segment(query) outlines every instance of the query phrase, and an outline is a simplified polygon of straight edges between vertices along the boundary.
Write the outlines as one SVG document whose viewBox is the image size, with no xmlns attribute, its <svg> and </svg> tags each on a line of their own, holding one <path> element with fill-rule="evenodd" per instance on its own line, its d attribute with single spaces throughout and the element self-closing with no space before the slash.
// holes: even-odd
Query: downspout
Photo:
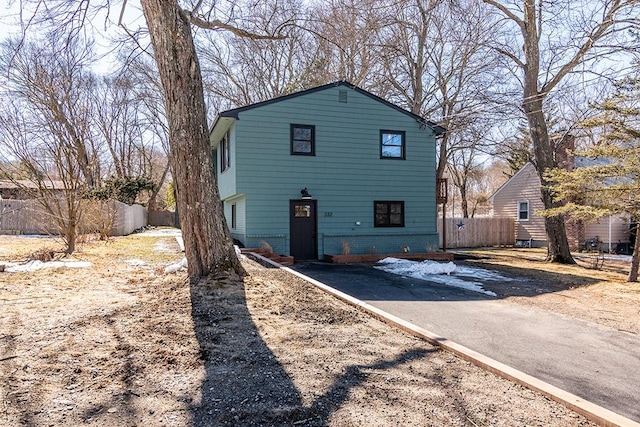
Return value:
<svg viewBox="0 0 640 427">
<path fill-rule="evenodd" d="M 611 254 L 612 252 L 612 220 L 611 215 L 609 215 L 608 230 L 608 244 L 609 248 L 608 253 Z"/>
</svg>

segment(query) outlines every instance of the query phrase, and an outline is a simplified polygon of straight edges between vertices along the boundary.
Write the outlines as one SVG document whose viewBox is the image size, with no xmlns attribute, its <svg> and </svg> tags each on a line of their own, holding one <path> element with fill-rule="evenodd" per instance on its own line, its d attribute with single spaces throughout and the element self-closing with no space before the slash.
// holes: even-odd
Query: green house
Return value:
<svg viewBox="0 0 640 427">
<path fill-rule="evenodd" d="M 436 138 L 444 129 L 347 82 L 341 81 L 266 101 L 222 112 L 216 120 L 210 135 L 215 156 L 218 184 L 227 222 L 233 237 L 247 247 L 259 247 L 266 242 L 278 253 L 293 256 L 296 260 L 317 259 L 329 254 L 399 253 L 403 251 L 422 252 L 438 248 L 436 193 Z"/>
</svg>

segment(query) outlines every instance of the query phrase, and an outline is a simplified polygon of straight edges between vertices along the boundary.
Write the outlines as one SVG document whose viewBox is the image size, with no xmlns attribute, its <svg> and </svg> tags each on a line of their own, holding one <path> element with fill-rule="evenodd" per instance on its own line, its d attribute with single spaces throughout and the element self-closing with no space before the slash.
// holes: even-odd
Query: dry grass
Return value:
<svg viewBox="0 0 640 427">
<path fill-rule="evenodd" d="M 627 282 L 629 267 L 628 263 L 606 259 L 600 270 L 592 269 L 594 254 L 575 254 L 577 265 L 568 265 L 545 262 L 546 250 L 540 248 L 528 249 L 502 248 L 504 249 L 472 250 L 463 252 L 477 257 L 472 263 L 504 271 L 548 284 L 548 286 L 555 287 L 555 291 L 536 295 L 512 296 L 508 297 L 521 304 L 535 306 L 583 320 L 591 321 L 608 327 L 635 334 L 640 334 L 640 283 Z"/>
</svg>

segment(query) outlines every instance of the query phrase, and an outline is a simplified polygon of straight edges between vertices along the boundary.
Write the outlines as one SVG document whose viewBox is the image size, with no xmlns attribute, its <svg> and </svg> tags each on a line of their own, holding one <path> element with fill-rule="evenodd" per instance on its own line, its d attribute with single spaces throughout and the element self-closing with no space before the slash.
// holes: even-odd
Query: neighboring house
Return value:
<svg viewBox="0 0 640 427">
<path fill-rule="evenodd" d="M 516 231 L 515 242 L 516 246 L 539 247 L 546 246 L 547 242 L 544 218 L 536 213 L 544 209 L 540 191 L 541 182 L 533 164 L 528 163 L 517 172 L 489 198 L 493 205 L 493 217 L 509 217 L 514 219 L 516 223 Z M 628 218 L 619 216 L 604 217 L 596 222 L 584 224 L 567 221 L 567 232 L 570 243 L 574 248 L 584 248 L 586 240 L 592 240 L 597 238 L 602 249 L 608 251 L 615 250 L 619 242 L 625 244 L 629 243 L 630 235 Z"/>
<path fill-rule="evenodd" d="M 8 180 L 0 180 L 0 199 L 12 199 L 21 200 L 28 199 L 32 197 L 31 193 L 37 189 L 39 185 L 35 182 L 30 180 L 18 180 L 14 181 Z M 64 189 L 64 183 L 61 181 L 48 181 L 42 183 L 46 189 L 55 192 L 62 192 Z"/>
<path fill-rule="evenodd" d="M 247 247 L 259 247 L 266 242 L 275 252 L 301 259 L 317 259 L 326 254 L 396 253 L 404 251 L 421 252 L 438 249 L 435 163 L 436 137 L 444 132 L 443 128 L 347 82 L 337 82 L 274 99 L 223 112 L 218 117 L 211 132 L 211 140 L 215 155 L 218 184 L 227 222 L 233 237 Z"/>
</svg>

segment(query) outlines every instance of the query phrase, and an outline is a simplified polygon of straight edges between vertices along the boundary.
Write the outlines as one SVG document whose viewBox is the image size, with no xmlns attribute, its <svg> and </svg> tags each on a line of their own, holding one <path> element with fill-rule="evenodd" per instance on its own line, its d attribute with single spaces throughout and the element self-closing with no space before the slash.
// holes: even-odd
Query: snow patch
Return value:
<svg viewBox="0 0 640 427">
<path fill-rule="evenodd" d="M 394 274 L 438 283 L 449 286 L 457 287 L 492 296 L 497 296 L 494 292 L 483 289 L 483 283 L 476 280 L 491 281 L 511 281 L 512 279 L 501 275 L 497 272 L 480 268 L 456 266 L 453 262 L 443 263 L 428 260 L 420 262 L 389 257 L 379 261 L 374 268 Z"/>
<path fill-rule="evenodd" d="M 187 268 L 187 260 L 185 256 L 181 261 L 170 265 L 166 267 L 165 266 L 164 273 L 167 274 L 171 274 Z"/>
<path fill-rule="evenodd" d="M 234 248 L 236 255 L 239 260 L 242 260 L 243 258 L 243 254 L 242 256 L 241 250 L 238 245 L 234 245 Z"/>
<path fill-rule="evenodd" d="M 23 264 L 17 264 L 9 265 L 6 269 L 7 272 L 27 272 L 34 271 L 46 268 L 59 268 L 63 267 L 70 268 L 87 268 L 92 266 L 92 263 L 84 261 L 58 261 L 44 262 L 37 260 L 33 260 Z"/>
<path fill-rule="evenodd" d="M 444 274 L 449 275 L 456 270 L 456 266 L 453 262 L 443 263 L 428 260 L 420 262 L 388 257 L 379 261 L 378 264 L 385 264 L 387 268 L 379 268 L 399 275 L 408 275 L 412 277 Z"/>
</svg>

